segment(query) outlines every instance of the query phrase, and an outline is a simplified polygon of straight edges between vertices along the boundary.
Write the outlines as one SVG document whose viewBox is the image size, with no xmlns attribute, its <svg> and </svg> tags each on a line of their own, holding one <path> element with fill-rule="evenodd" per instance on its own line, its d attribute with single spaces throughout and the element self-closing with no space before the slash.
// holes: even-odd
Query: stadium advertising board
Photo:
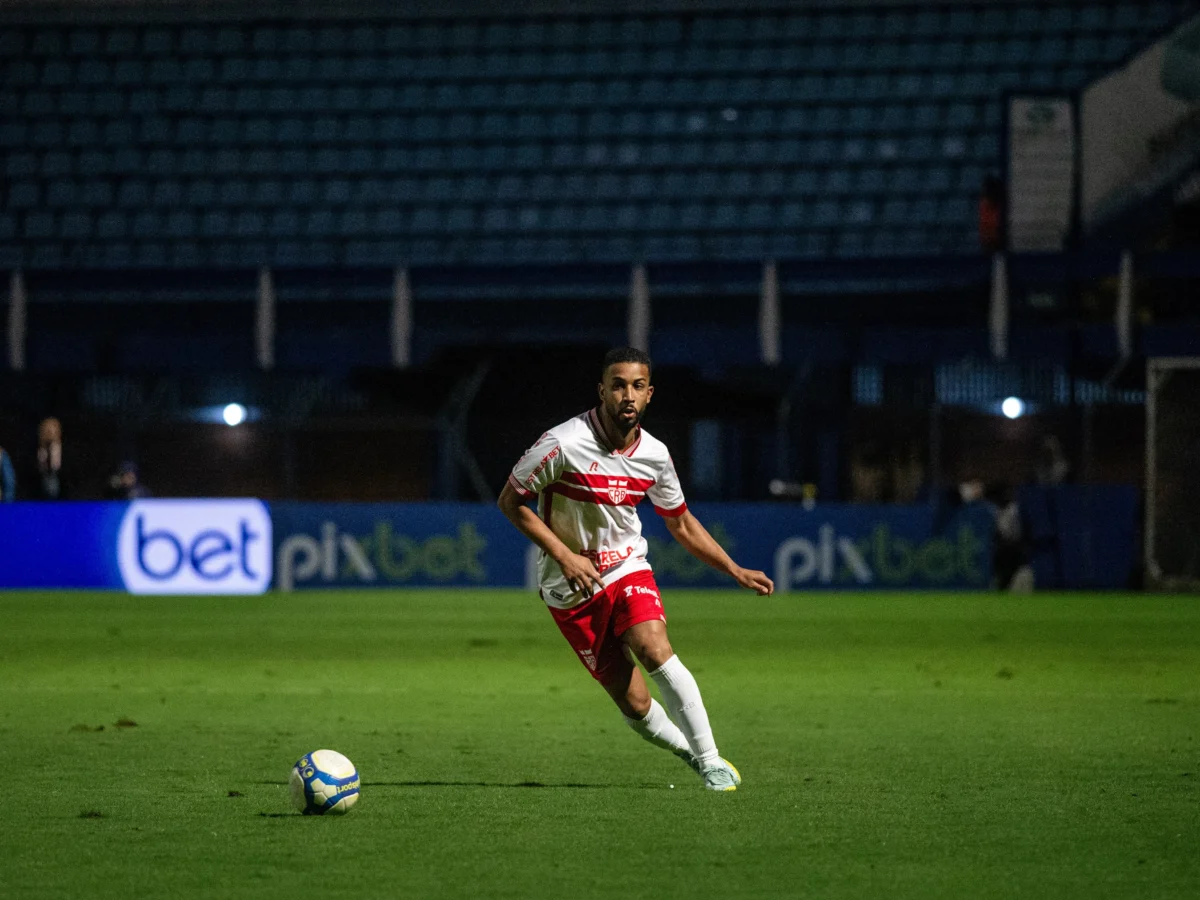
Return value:
<svg viewBox="0 0 1200 900">
<path fill-rule="evenodd" d="M 276 586 L 282 590 L 329 587 L 412 586 L 515 586 L 523 583 L 525 540 L 492 505 L 443 503 L 413 504 L 316 504 L 272 503 L 275 532 Z"/>
<path fill-rule="evenodd" d="M 984 588 L 990 582 L 991 516 L 984 508 L 964 510 L 944 520 L 928 507 L 867 507 L 828 505 L 806 510 L 791 505 L 709 504 L 695 507 L 696 513 L 742 565 L 767 571 L 781 590 L 921 588 Z M 365 586 L 527 586 L 529 544 L 493 506 L 468 504 L 279 504 L 271 505 L 275 522 L 276 586 L 285 591 L 308 588 Z M 648 510 L 643 514 L 651 561 L 660 585 L 669 586 L 726 587 L 730 584 L 671 540 L 662 522 Z"/>
<path fill-rule="evenodd" d="M 117 535 L 117 560 L 122 583 L 133 594 L 255 594 L 264 592 L 271 582 L 272 566 L 271 517 L 265 505 L 257 500 L 136 500 L 127 506 Z"/>
<path fill-rule="evenodd" d="M 694 508 L 719 543 L 743 566 L 765 570 L 780 592 L 818 589 L 987 588 L 991 578 L 992 517 L 984 507 L 969 508 L 945 517 L 929 506 L 870 506 L 826 505 L 807 510 L 791 506 L 746 504 L 710 504 Z M 662 521 L 646 522 L 648 550 L 661 585 L 724 586 L 729 581 L 695 559 L 671 539 Z"/>
<path fill-rule="evenodd" d="M 226 499 L 218 500 L 141 500 L 130 503 L 25 503 L 0 506 L 0 587 L 121 589 L 140 594 L 251 594 L 264 592 L 273 580 L 272 523 L 266 504 L 254 499 Z"/>
</svg>

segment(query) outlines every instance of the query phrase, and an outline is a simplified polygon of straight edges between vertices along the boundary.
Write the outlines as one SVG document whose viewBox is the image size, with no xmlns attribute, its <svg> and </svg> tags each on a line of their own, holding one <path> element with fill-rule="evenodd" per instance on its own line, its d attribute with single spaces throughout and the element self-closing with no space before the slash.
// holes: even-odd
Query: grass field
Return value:
<svg viewBox="0 0 1200 900">
<path fill-rule="evenodd" d="M 9 787 L 0 829 L 0 896 L 7 898 L 375 897 L 554 898 L 1194 898 L 1200 896 L 1200 598 L 1155 596 L 817 595 L 762 600 L 730 593 L 666 593 L 674 646 L 699 679 L 722 752 L 739 766 L 746 782 L 736 794 L 711 794 L 683 764 L 635 738 L 565 644 L 537 599 L 512 591 L 416 591 L 193 599 L 66 593 L 0 593 L 0 740 Z M 298 756 L 322 746 L 340 750 L 357 763 L 365 785 L 358 807 L 341 819 L 305 818 L 290 812 L 285 779 Z"/>
</svg>

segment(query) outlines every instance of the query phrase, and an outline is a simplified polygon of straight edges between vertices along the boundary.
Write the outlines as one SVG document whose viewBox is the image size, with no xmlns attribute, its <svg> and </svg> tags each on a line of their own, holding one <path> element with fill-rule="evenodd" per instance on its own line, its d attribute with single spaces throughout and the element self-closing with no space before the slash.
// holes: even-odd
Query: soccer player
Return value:
<svg viewBox="0 0 1200 900">
<path fill-rule="evenodd" d="M 773 582 L 762 572 L 739 568 L 688 509 L 667 447 L 639 426 L 653 393 L 650 356 L 634 348 L 617 348 L 604 356 L 597 407 L 547 431 L 516 464 L 497 503 L 509 520 L 538 547 L 540 594 L 560 629 L 594 677 L 612 697 L 631 728 L 644 739 L 679 756 L 701 776 L 710 791 L 733 791 L 742 781 L 736 768 L 719 756 L 697 682 L 672 649 L 667 632 L 665 611 L 646 556 L 647 547 L 635 507 L 647 496 L 671 533 L 691 554 L 762 596 L 773 593 Z M 658 686 L 670 713 L 652 698 L 634 658 L 640 662 Z M 537 514 L 524 504 L 536 495 Z"/>
</svg>

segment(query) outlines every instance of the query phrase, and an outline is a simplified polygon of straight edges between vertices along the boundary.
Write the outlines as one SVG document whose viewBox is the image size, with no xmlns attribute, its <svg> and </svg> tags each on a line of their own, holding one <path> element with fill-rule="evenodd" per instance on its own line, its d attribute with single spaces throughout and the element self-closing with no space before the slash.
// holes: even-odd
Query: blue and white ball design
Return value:
<svg viewBox="0 0 1200 900">
<path fill-rule="evenodd" d="M 291 800 L 296 809 L 306 815 L 338 815 L 347 813 L 358 801 L 360 790 L 360 777 L 353 763 L 346 757 L 336 751 L 321 749 L 307 755 L 300 759 L 292 769 L 289 781 Z"/>
</svg>

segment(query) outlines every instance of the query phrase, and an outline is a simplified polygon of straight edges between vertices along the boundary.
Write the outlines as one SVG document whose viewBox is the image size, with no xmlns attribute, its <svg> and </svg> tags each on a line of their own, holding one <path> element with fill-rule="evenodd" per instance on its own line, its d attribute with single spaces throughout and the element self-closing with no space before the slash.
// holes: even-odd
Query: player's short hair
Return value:
<svg viewBox="0 0 1200 900">
<path fill-rule="evenodd" d="M 625 363 L 633 363 L 646 365 L 648 372 L 652 372 L 652 362 L 648 353 L 639 349 L 627 346 L 610 349 L 605 355 L 602 363 L 601 378 L 602 382 L 609 367 L 616 364 Z"/>
</svg>

